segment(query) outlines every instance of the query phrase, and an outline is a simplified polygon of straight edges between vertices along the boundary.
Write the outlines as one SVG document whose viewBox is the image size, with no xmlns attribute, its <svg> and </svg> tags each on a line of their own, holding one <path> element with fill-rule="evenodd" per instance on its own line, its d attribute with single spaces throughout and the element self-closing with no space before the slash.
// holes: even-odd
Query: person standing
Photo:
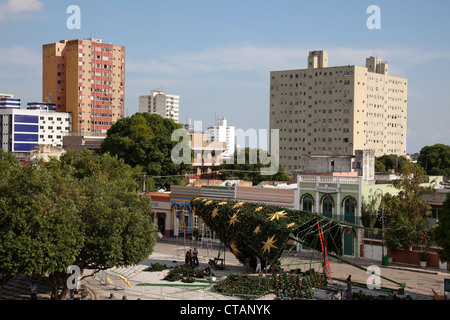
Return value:
<svg viewBox="0 0 450 320">
<path fill-rule="evenodd" d="M 194 266 L 199 266 L 198 256 L 198 252 L 196 248 L 194 248 L 193 255 L 193 262 Z"/>
<path fill-rule="evenodd" d="M 190 264 L 189 262 L 190 267 L 193 267 L 194 263 L 193 262 L 193 258 L 192 249 L 189 249 L 189 258 Z"/>
<path fill-rule="evenodd" d="M 246 274 L 249 274 L 249 268 L 250 260 L 247 256 L 244 261 L 245 271 Z"/>
<path fill-rule="evenodd" d="M 349 275 L 346 281 L 347 283 L 347 289 L 350 294 L 352 293 L 352 286 L 351 275 Z"/>
<path fill-rule="evenodd" d="M 256 256 L 256 273 L 261 272 L 261 262 L 259 256 Z"/>
<path fill-rule="evenodd" d="M 191 259 L 190 254 L 190 253 L 191 252 L 187 251 L 185 257 L 185 264 L 189 266 L 190 264 Z"/>
<path fill-rule="evenodd" d="M 32 281 L 29 287 L 30 291 L 30 294 L 31 300 L 37 300 L 37 292 L 38 286 L 34 283 L 36 282 Z"/>
</svg>

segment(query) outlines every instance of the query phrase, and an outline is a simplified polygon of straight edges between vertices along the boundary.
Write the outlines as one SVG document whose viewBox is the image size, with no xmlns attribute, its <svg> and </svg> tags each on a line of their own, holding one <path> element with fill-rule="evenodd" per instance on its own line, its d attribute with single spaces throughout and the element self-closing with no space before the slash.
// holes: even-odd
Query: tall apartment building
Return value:
<svg viewBox="0 0 450 320">
<path fill-rule="evenodd" d="M 77 133 L 94 134 L 104 134 L 118 120 L 124 117 L 125 71 L 125 47 L 103 43 L 101 39 L 91 39 L 62 40 L 56 43 L 43 45 L 43 101 L 55 104 L 57 112 L 71 112 L 73 116 L 73 122 L 72 131 Z"/>
<path fill-rule="evenodd" d="M 280 162 L 288 173 L 302 172 L 302 157 L 314 155 L 354 155 L 356 150 L 373 150 L 376 157 L 386 154 L 406 155 L 407 111 L 407 79 L 389 75 L 387 62 L 375 57 L 367 57 L 365 67 L 353 65 L 332 67 L 328 67 L 328 51 L 313 51 L 309 53 L 307 69 L 276 71 L 270 73 L 270 129 L 279 129 Z"/>
<path fill-rule="evenodd" d="M 22 109 L 20 99 L 8 98 L 0 98 L 0 147 L 7 152 L 25 152 L 33 150 L 38 145 L 47 145 L 57 147 L 62 147 L 63 143 L 63 136 L 71 132 L 72 124 L 72 113 L 55 112 L 55 105 L 46 103 L 35 103 L 37 102 L 28 103 L 26 109 Z"/>
<path fill-rule="evenodd" d="M 171 95 L 164 92 L 160 90 L 152 90 L 150 95 L 140 96 L 139 99 L 139 112 L 143 113 L 145 112 L 150 113 L 157 114 L 164 118 L 173 119 L 176 123 L 180 123 L 179 122 L 180 95 Z"/>
<path fill-rule="evenodd" d="M 207 136 L 207 141 L 224 142 L 226 143 L 226 151 L 222 155 L 223 158 L 229 157 L 233 157 L 235 150 L 235 126 L 228 126 L 226 118 L 215 118 L 215 125 L 210 127 L 206 130 Z"/>
</svg>

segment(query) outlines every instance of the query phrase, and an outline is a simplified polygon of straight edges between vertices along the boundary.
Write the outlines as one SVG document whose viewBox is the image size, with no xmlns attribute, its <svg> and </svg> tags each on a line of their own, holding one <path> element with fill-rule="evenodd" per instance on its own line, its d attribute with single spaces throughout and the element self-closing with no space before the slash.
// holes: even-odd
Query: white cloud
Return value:
<svg viewBox="0 0 450 320">
<path fill-rule="evenodd" d="M 39 11 L 43 8 L 43 4 L 38 0 L 9 0 L 4 3 L 0 3 L 0 22 L 16 19 L 19 15 L 25 12 L 35 12 Z"/>
<path fill-rule="evenodd" d="M 261 47 L 250 45 L 232 45 L 228 46 L 207 49 L 195 52 L 186 52 L 167 55 L 161 58 L 142 59 L 132 59 L 128 56 L 127 70 L 133 73 L 172 76 L 180 77 L 221 72 L 259 72 L 266 73 L 277 70 L 301 69 L 306 68 L 308 53 L 313 50 L 327 50 L 329 54 L 329 66 L 354 65 L 364 66 L 366 58 L 374 54 L 372 49 L 333 47 L 335 48 L 303 48 Z M 442 59 L 446 60 L 450 59 L 450 53 L 430 52 L 421 52 L 411 49 L 388 49 L 375 50 L 375 55 L 389 62 L 392 75 L 405 76 L 405 72 L 410 68 L 433 60 Z"/>
</svg>

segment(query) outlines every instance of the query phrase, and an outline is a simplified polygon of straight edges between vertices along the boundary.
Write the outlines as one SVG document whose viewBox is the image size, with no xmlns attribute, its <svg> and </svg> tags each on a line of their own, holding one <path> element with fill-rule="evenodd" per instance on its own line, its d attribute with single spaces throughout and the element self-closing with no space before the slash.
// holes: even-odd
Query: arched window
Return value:
<svg viewBox="0 0 450 320">
<path fill-rule="evenodd" d="M 344 220 L 351 223 L 355 223 L 356 211 L 356 206 L 357 202 L 356 201 L 353 197 L 349 196 L 350 197 L 346 197 L 343 201 L 344 213 Z"/>
<path fill-rule="evenodd" d="M 305 194 L 302 198 L 302 211 L 307 212 L 312 212 L 312 208 L 313 208 L 314 201 L 313 197 L 309 194 Z"/>
<path fill-rule="evenodd" d="M 331 196 L 327 195 L 322 198 L 322 214 L 327 217 L 332 218 L 332 214 L 334 203 L 333 199 Z"/>
</svg>

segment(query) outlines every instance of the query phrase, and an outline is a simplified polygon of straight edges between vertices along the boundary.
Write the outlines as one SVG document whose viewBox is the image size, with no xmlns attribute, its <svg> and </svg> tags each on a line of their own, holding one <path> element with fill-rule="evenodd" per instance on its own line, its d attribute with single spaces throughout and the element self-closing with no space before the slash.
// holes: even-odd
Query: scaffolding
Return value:
<svg viewBox="0 0 450 320">
<path fill-rule="evenodd" d="M 203 249 L 205 245 L 207 252 L 207 257 L 210 258 L 211 258 L 212 252 L 212 242 L 213 244 L 212 237 L 212 232 L 210 228 L 202 221 L 201 224 L 201 230 L 200 235 L 201 233 L 200 247 Z"/>
</svg>

